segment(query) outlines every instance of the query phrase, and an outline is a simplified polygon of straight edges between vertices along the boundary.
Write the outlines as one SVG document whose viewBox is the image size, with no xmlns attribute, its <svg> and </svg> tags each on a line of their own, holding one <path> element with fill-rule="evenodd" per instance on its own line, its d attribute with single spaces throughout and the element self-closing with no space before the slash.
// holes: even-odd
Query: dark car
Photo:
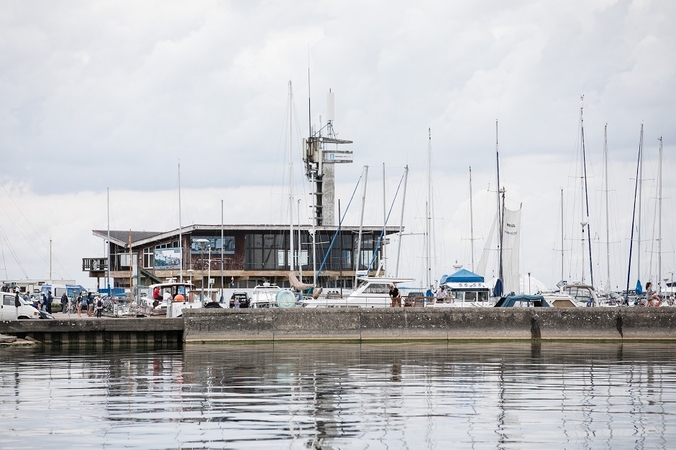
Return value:
<svg viewBox="0 0 676 450">
<path fill-rule="evenodd" d="M 232 294 L 230 301 L 230 308 L 236 308 L 236 302 L 240 303 L 239 304 L 239 308 L 249 308 L 250 304 L 250 299 L 246 292 L 236 292 Z"/>
</svg>

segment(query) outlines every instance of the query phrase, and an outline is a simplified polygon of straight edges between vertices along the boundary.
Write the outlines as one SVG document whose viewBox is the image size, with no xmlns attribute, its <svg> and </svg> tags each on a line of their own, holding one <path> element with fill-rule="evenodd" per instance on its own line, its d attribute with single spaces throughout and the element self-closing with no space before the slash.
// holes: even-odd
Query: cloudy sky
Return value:
<svg viewBox="0 0 676 450">
<path fill-rule="evenodd" d="M 346 206 L 365 165 L 369 167 L 366 222 L 382 223 L 383 184 L 388 208 L 406 165 L 410 168 L 403 225 L 411 235 L 403 238 L 401 270 L 418 278 L 426 266 L 418 233 L 423 230 L 428 177 L 433 187 L 434 276 L 452 272 L 455 261 L 471 269 L 471 242 L 477 262 L 495 211 L 495 123 L 498 119 L 501 179 L 510 209 L 522 205 L 521 271 L 552 285 L 561 278 L 561 250 L 564 246 L 564 278 L 581 278 L 579 97 L 583 96 L 594 265 L 597 285 L 606 281 L 606 227 L 610 230 L 612 287 L 625 285 L 640 126 L 644 126 L 644 160 L 641 235 L 641 279 L 657 278 L 656 226 L 658 137 L 664 137 L 663 279 L 676 269 L 672 182 L 676 158 L 674 119 L 676 100 L 676 3 L 668 0 L 473 1 L 245 2 L 205 1 L 7 1 L 0 2 L 0 209 L 0 279 L 49 278 L 52 245 L 52 276 L 94 285 L 81 270 L 82 257 L 104 257 L 103 242 L 92 236 L 91 229 L 111 229 L 164 231 L 178 227 L 178 164 L 181 168 L 182 223 L 220 223 L 223 199 L 225 223 L 287 223 L 289 140 L 294 164 L 296 197 L 302 199 L 301 220 L 307 223 L 310 186 L 301 179 L 300 139 L 308 133 L 308 96 L 313 127 L 325 123 L 327 91 L 335 92 L 335 128 L 339 137 L 353 140 L 354 163 L 336 167 L 337 195 Z M 605 222 L 604 124 L 608 124 L 610 222 Z M 358 225 L 358 199 L 347 212 L 347 224 Z M 399 195 L 390 224 L 398 224 L 402 200 Z M 564 192 L 564 240 L 561 244 L 561 188 Z M 469 166 L 472 170 L 473 209 L 469 209 Z M 432 154 L 433 173 L 427 175 L 427 154 Z M 474 241 L 470 240 L 470 217 L 474 223 Z"/>
</svg>

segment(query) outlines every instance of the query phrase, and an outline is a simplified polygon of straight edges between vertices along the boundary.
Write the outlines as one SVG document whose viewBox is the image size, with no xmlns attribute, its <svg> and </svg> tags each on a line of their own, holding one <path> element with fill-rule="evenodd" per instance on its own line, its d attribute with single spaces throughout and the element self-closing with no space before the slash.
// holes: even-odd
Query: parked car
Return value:
<svg viewBox="0 0 676 450">
<path fill-rule="evenodd" d="M 1 294 L 2 300 L 0 303 L 0 320 L 34 319 L 40 318 L 41 314 L 33 305 L 25 300 L 20 296 L 18 296 L 20 306 L 16 305 L 17 294 L 4 292 Z"/>
<path fill-rule="evenodd" d="M 235 307 L 236 300 L 238 300 L 240 308 L 250 308 L 250 298 L 246 292 L 234 292 L 231 297 L 229 307 L 234 309 Z"/>
</svg>

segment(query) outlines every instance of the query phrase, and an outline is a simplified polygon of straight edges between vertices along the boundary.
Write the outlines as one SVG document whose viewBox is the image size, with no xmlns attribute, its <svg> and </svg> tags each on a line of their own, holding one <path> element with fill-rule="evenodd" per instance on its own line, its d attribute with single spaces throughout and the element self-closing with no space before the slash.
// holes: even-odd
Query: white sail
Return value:
<svg viewBox="0 0 676 450">
<path fill-rule="evenodd" d="M 507 293 L 511 292 L 520 293 L 519 267 L 520 259 L 519 261 L 520 248 L 521 208 L 515 211 L 504 208 L 504 223 L 503 250 L 503 262 L 504 292 Z"/>
</svg>

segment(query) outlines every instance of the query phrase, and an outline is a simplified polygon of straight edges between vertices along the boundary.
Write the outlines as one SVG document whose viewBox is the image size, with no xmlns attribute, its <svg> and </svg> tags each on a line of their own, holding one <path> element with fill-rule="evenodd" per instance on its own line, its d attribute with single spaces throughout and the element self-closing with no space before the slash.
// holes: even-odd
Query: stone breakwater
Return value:
<svg viewBox="0 0 676 450">
<path fill-rule="evenodd" d="M 351 309 L 209 309 L 184 310 L 184 318 L 96 318 L 61 320 L 28 320 L 0 322 L 0 334 L 32 339 L 46 344 L 67 345 L 179 345 L 183 342 L 282 341 L 355 341 L 474 340 L 676 340 L 676 308 L 443 308 Z"/>
<path fill-rule="evenodd" d="M 318 340 L 366 341 L 389 340 L 530 340 L 534 339 L 561 340 L 676 340 L 676 308 L 448 308 L 356 309 L 296 309 L 240 310 L 195 309 L 184 312 L 184 342 Z"/>
</svg>

